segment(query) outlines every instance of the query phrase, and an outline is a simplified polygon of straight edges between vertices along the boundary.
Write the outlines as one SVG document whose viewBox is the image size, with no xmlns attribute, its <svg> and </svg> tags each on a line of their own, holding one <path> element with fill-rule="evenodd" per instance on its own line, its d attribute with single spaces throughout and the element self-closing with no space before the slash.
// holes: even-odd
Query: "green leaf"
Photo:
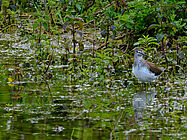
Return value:
<svg viewBox="0 0 187 140">
<path fill-rule="evenodd" d="M 48 25 L 45 21 L 43 24 L 43 25 L 46 31 L 47 29 L 48 31 Z"/>
<path fill-rule="evenodd" d="M 84 50 L 84 46 L 81 40 L 78 44 L 79 44 L 79 51 L 83 51 Z"/>
<path fill-rule="evenodd" d="M 33 25 L 33 30 L 37 30 L 36 29 L 39 25 L 38 21 L 37 23 L 36 21 Z"/>
<path fill-rule="evenodd" d="M 40 18 L 41 14 L 41 13 L 36 12 L 35 14 L 34 12 L 34 17 L 35 17 L 39 16 Z"/>
<path fill-rule="evenodd" d="M 40 17 L 37 21 L 40 22 L 44 22 L 44 19 Z"/>
<path fill-rule="evenodd" d="M 153 24 L 149 26 L 148 29 L 148 30 L 155 29 L 156 29 L 160 26 L 157 24 Z"/>
<path fill-rule="evenodd" d="M 141 43 L 137 42 L 133 44 L 135 45 L 133 46 L 140 45 L 140 44 Z"/>
<path fill-rule="evenodd" d="M 159 46 L 159 43 L 155 42 L 150 42 L 149 45 L 155 45 Z"/>
<path fill-rule="evenodd" d="M 35 40 L 36 38 L 37 37 L 33 36 L 31 37 L 26 41 Z"/>
<path fill-rule="evenodd" d="M 80 20 L 76 22 L 78 26 L 79 26 L 82 31 L 83 27 L 83 22 Z"/>
<path fill-rule="evenodd" d="M 10 5 L 9 0 L 2 0 L 4 1 L 0 1 L 2 2 L 2 6 L 7 7 L 9 7 L 9 3 Z"/>
<path fill-rule="evenodd" d="M 178 5 L 185 4 L 187 3 L 184 1 L 178 1 L 176 4 Z"/>
</svg>

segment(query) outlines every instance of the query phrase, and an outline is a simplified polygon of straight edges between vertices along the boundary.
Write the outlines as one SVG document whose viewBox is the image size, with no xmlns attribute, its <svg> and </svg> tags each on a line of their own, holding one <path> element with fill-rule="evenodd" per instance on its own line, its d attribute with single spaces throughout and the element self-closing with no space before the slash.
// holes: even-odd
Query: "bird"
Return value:
<svg viewBox="0 0 187 140">
<path fill-rule="evenodd" d="M 148 61 L 143 58 L 143 55 L 148 56 L 148 55 L 143 52 L 143 49 L 139 48 L 135 50 L 134 57 L 134 63 L 132 68 L 132 72 L 135 76 L 138 79 L 143 82 L 151 82 L 155 80 L 163 71 L 162 69 L 158 67 L 153 63 Z"/>
</svg>

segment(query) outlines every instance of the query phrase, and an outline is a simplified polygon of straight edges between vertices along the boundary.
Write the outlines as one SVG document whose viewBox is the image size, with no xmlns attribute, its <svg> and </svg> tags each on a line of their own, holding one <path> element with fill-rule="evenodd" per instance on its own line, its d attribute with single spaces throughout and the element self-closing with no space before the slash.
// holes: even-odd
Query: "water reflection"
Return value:
<svg viewBox="0 0 187 140">
<path fill-rule="evenodd" d="M 135 115 L 135 119 L 137 123 L 141 123 L 143 121 L 143 117 L 146 110 L 146 107 L 149 106 L 150 106 L 154 99 L 157 93 L 156 90 L 148 91 L 148 92 L 141 89 L 142 90 L 140 90 L 134 95 L 133 100 L 133 104 Z"/>
</svg>

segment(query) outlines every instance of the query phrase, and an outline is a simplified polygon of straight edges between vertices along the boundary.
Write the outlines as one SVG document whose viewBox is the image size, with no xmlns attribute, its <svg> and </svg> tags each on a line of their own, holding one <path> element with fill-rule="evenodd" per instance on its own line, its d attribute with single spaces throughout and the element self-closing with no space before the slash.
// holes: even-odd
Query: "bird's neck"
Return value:
<svg viewBox="0 0 187 140">
<path fill-rule="evenodd" d="M 134 65 L 140 67 L 143 65 L 144 65 L 145 61 L 142 56 L 134 56 Z"/>
</svg>

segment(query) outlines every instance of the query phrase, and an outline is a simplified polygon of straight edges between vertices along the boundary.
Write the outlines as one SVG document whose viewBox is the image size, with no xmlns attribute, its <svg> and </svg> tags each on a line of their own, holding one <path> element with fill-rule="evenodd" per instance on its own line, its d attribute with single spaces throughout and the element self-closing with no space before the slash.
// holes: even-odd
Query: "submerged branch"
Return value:
<svg viewBox="0 0 187 140">
<path fill-rule="evenodd" d="M 112 138 L 114 131 L 115 133 L 115 130 L 118 125 L 118 123 L 119 123 L 124 112 L 124 108 L 121 112 L 119 117 L 115 125 L 113 130 L 111 131 L 110 136 L 110 140 L 112 140 L 113 136 Z"/>
</svg>

